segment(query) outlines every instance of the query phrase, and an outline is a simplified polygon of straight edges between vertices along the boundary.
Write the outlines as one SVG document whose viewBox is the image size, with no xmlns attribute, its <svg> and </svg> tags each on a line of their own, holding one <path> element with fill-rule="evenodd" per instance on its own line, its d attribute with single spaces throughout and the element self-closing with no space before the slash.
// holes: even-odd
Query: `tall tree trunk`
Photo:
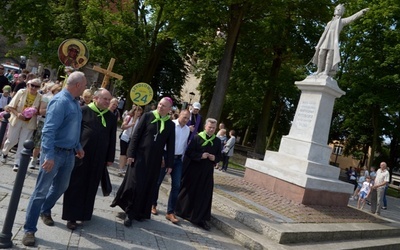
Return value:
<svg viewBox="0 0 400 250">
<path fill-rule="evenodd" d="M 379 142 L 380 131 L 379 124 L 379 116 L 380 108 L 378 105 L 374 105 L 372 108 L 372 117 L 373 134 L 371 150 L 371 154 L 369 160 L 369 166 L 372 166 L 374 158 L 375 158 L 375 153 L 377 150 Z"/>
<path fill-rule="evenodd" d="M 277 128 L 279 123 L 279 119 L 283 110 L 284 106 L 285 103 L 283 99 L 280 102 L 280 104 L 275 116 L 275 117 L 271 130 L 268 140 L 266 148 L 267 150 L 270 149 L 273 144 L 274 140 L 275 140 Z"/>
<path fill-rule="evenodd" d="M 163 41 L 158 41 L 158 35 L 162 25 L 161 16 L 162 18 L 164 7 L 164 3 L 159 6 L 158 16 L 157 14 L 156 23 L 154 29 L 151 35 L 147 32 L 144 33 L 145 38 L 150 40 L 151 44 L 148 50 L 148 55 L 147 60 L 144 67 L 138 72 L 134 73 L 131 79 L 132 86 L 139 82 L 144 82 L 150 84 L 151 81 L 156 71 L 162 57 L 165 49 L 167 45 L 171 42 L 170 38 L 162 40 Z M 139 10 L 139 5 L 140 5 L 139 1 L 135 1 L 134 9 L 136 18 L 140 16 L 138 12 L 144 10 Z M 159 86 L 152 86 L 155 93 Z M 138 24 L 138 21 L 135 25 L 137 28 Z M 144 5 L 141 7 L 144 8 Z M 144 19 L 147 17 L 143 17 Z"/>
<path fill-rule="evenodd" d="M 264 97 L 262 111 L 261 118 L 258 125 L 257 135 L 256 139 L 255 152 L 259 154 L 264 154 L 266 147 L 266 138 L 268 131 L 268 125 L 270 116 L 270 112 L 272 105 L 273 100 L 275 96 L 275 90 L 278 83 L 278 77 L 282 62 L 282 48 L 275 48 L 275 57 L 273 61 L 270 73 L 270 80 L 268 85 L 269 87 Z"/>
<path fill-rule="evenodd" d="M 398 153 L 398 148 L 399 140 L 398 133 L 394 132 L 393 131 L 393 135 L 391 139 L 390 146 L 389 159 L 387 163 L 390 170 L 390 177 L 392 176 L 393 168 L 397 165 Z M 400 117 L 396 117 L 394 122 L 395 124 L 395 129 L 397 130 L 400 126 Z"/>
<path fill-rule="evenodd" d="M 363 154 L 362 158 L 359 163 L 358 167 L 360 168 L 364 166 L 368 165 L 368 171 L 370 167 L 370 165 L 366 164 L 368 160 L 369 146 L 368 144 L 364 144 L 363 147 L 363 151 L 362 149 Z"/>
<path fill-rule="evenodd" d="M 222 112 L 223 105 L 225 101 L 226 93 L 229 85 L 229 81 L 238 39 L 245 11 L 247 4 L 232 4 L 230 7 L 230 20 L 228 24 L 228 34 L 222 59 L 220 63 L 219 68 L 217 80 L 212 98 L 208 110 L 207 117 L 211 117 L 219 120 Z"/>
<path fill-rule="evenodd" d="M 399 140 L 399 139 L 396 134 L 391 139 L 389 156 L 389 160 L 387 164 L 388 164 L 390 174 L 390 178 L 391 178 L 393 170 L 393 167 L 396 166 L 396 159 L 398 158 L 397 151 Z M 391 179 L 390 180 L 391 182 Z"/>
<path fill-rule="evenodd" d="M 153 78 L 153 77 L 162 57 L 167 45 L 170 41 L 170 39 L 166 39 L 168 40 L 164 40 L 160 43 L 157 46 L 151 55 L 150 55 L 146 65 L 141 72 L 141 77 L 137 80 L 143 81 L 147 83 L 150 83 Z M 152 86 L 155 87 L 157 86 Z"/>
<path fill-rule="evenodd" d="M 244 137 L 241 144 L 242 146 L 246 146 L 249 138 L 250 130 L 250 126 L 248 125 L 246 129 Z"/>
<path fill-rule="evenodd" d="M 160 43 L 157 46 L 153 52 L 149 56 L 145 66 L 139 71 L 141 72 L 134 73 L 131 78 L 131 84 L 130 88 L 137 83 L 142 82 L 144 82 L 150 84 L 159 64 L 164 51 L 169 41 L 170 40 L 165 40 Z M 126 101 L 125 107 L 129 110 L 133 103 L 130 97 L 130 91 L 127 92 L 126 97 L 127 103 Z M 157 90 L 159 86 L 152 86 L 153 90 Z M 157 96 L 153 96 L 153 100 L 158 100 Z M 156 93 L 156 91 L 153 92 Z"/>
<path fill-rule="evenodd" d="M 258 124 L 258 125 L 255 148 L 255 152 L 259 154 L 263 154 L 265 153 L 266 143 L 266 139 L 270 114 L 270 112 L 274 95 L 274 91 L 269 89 L 268 89 L 264 97 L 262 107 L 263 107 L 260 120 Z"/>
</svg>

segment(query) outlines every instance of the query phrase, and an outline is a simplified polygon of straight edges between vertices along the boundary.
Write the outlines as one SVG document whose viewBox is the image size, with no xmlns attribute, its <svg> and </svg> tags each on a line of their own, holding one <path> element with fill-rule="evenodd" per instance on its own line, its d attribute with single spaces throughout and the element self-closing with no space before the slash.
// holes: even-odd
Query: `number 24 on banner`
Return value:
<svg viewBox="0 0 400 250">
<path fill-rule="evenodd" d="M 150 85 L 146 83 L 136 83 L 132 88 L 130 92 L 130 96 L 134 104 L 141 106 L 143 106 L 149 103 L 153 98 L 153 91 Z"/>
</svg>

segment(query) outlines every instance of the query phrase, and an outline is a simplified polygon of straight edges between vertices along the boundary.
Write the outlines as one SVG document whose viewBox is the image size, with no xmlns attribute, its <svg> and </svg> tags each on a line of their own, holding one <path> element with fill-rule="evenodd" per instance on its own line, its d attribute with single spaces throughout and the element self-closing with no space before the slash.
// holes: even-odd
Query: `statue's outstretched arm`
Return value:
<svg viewBox="0 0 400 250">
<path fill-rule="evenodd" d="M 368 11 L 369 11 L 369 8 L 364 8 L 366 9 L 363 9 L 359 11 L 351 16 L 346 18 L 342 18 L 342 20 L 343 26 L 344 26 L 356 20 L 362 16 Z"/>
</svg>

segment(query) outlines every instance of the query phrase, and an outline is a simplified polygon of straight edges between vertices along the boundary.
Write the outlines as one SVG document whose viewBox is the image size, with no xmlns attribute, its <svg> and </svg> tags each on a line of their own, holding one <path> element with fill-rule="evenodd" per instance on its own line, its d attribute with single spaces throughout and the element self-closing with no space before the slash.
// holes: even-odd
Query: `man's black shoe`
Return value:
<svg viewBox="0 0 400 250">
<path fill-rule="evenodd" d="M 75 230 L 77 228 L 77 224 L 76 221 L 68 221 L 66 227 L 67 225 L 67 228 L 71 230 Z"/>
</svg>

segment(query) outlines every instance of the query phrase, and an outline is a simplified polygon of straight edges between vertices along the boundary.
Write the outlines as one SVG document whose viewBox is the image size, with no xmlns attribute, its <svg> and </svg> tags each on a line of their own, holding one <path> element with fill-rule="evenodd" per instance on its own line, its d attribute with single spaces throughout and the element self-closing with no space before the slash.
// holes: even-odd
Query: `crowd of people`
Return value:
<svg viewBox="0 0 400 250">
<path fill-rule="evenodd" d="M 18 144 L 14 157 L 13 171 L 18 171 L 21 152 L 24 141 L 31 138 L 34 142 L 34 148 L 29 168 L 35 169 L 40 165 L 36 184 L 27 206 L 22 243 L 26 246 L 35 246 L 35 234 L 39 217 L 46 226 L 55 226 L 51 211 L 58 199 L 63 195 L 62 219 L 66 221 L 67 228 L 73 230 L 80 226 L 78 222 L 91 221 L 98 188 L 108 168 L 115 160 L 118 121 L 121 119 L 122 132 L 119 136 L 120 158 L 118 169 L 119 176 L 123 177 L 122 182 L 110 207 L 119 207 L 125 212 L 124 225 L 129 228 L 135 220 L 141 221 L 158 214 L 157 208 L 158 192 L 165 175 L 170 174 L 172 182 L 165 218 L 175 224 L 179 223 L 178 216 L 195 224 L 206 230 L 210 230 L 211 207 L 213 188 L 213 172 L 219 161 L 223 161 L 221 170 L 226 171 L 229 158 L 234 153 L 235 133 L 232 129 L 229 133 L 230 138 L 225 140 L 216 135 L 218 121 L 212 118 L 203 119 L 199 112 L 201 107 L 200 103 L 196 102 L 191 106 L 191 110 L 185 109 L 178 111 L 173 110 L 173 100 L 168 97 L 162 98 L 157 105 L 152 105 L 146 113 L 142 107 L 133 105 L 130 109 L 123 113 L 124 98 L 114 98 L 108 90 L 101 88 L 95 91 L 88 89 L 85 74 L 77 71 L 68 74 L 64 83 L 55 83 L 42 80 L 29 73 L 20 73 L 21 81 L 14 88 L 8 84 L 3 86 L 0 98 L 0 104 L 3 111 L 11 114 L 8 128 L 0 159 L 2 163 L 6 163 L 11 149 Z M 220 123 L 219 132 L 225 130 L 224 125 Z"/>
<path fill-rule="evenodd" d="M 129 228 L 134 220 L 141 221 L 158 214 L 157 203 L 160 185 L 167 174 L 171 175 L 171 186 L 165 219 L 175 224 L 180 222 L 179 217 L 189 221 L 206 230 L 210 230 L 211 207 L 214 181 L 213 176 L 214 170 L 226 171 L 236 143 L 235 131 L 226 129 L 224 124 L 212 118 L 203 119 L 199 112 L 202 106 L 197 101 L 188 109 L 173 112 L 173 100 L 168 97 L 162 98 L 157 105 L 152 105 L 146 113 L 142 107 L 134 105 L 123 113 L 126 101 L 123 97 L 116 98 L 106 89 L 101 88 L 95 91 L 87 88 L 87 81 L 84 73 L 76 71 L 69 74 L 64 83 L 44 81 L 27 72 L 19 74 L 14 85 L 3 84 L 0 93 L 0 116 L 7 112 L 11 114 L 5 141 L 1 153 L 0 162 L 6 163 L 11 149 L 18 144 L 14 159 L 13 171 L 18 171 L 20 155 L 24 141 L 30 138 L 34 141 L 34 149 L 29 168 L 36 169 L 39 160 L 40 167 L 35 188 L 28 203 L 22 243 L 27 246 L 35 246 L 35 234 L 39 217 L 46 226 L 55 226 L 50 212 L 58 199 L 64 194 L 63 200 L 62 219 L 66 221 L 67 228 L 74 230 L 79 226 L 78 221 L 90 221 L 92 217 L 97 191 L 108 167 L 115 161 L 116 143 L 119 136 L 120 152 L 118 174 L 124 178 L 110 206 L 119 207 L 125 212 L 124 225 Z M 390 178 L 387 164 L 382 162 L 378 171 L 372 166 L 369 172 L 365 167 L 359 174 L 352 168 L 347 170 L 348 181 L 354 185 L 354 192 L 351 199 L 358 200 L 357 207 L 362 210 L 366 203 L 371 204 L 371 212 L 379 215 L 382 209 L 387 209 L 386 192 Z M 121 120 L 122 133 L 117 136 L 118 120 Z M 3 76 L 0 64 L 0 80 L 4 80 Z"/>
<path fill-rule="evenodd" d="M 371 206 L 371 213 L 374 214 L 380 215 L 381 210 L 387 210 L 387 204 L 386 193 L 389 186 L 389 182 L 390 178 L 389 170 L 386 162 L 381 162 L 379 169 L 375 172 L 375 167 L 371 167 L 369 172 L 367 168 L 363 167 L 362 171 L 360 171 L 360 175 L 358 176 L 356 171 L 351 167 L 347 170 L 348 181 L 354 184 L 354 192 L 350 199 L 353 200 L 357 200 L 357 209 L 363 209 L 366 203 Z"/>
</svg>

